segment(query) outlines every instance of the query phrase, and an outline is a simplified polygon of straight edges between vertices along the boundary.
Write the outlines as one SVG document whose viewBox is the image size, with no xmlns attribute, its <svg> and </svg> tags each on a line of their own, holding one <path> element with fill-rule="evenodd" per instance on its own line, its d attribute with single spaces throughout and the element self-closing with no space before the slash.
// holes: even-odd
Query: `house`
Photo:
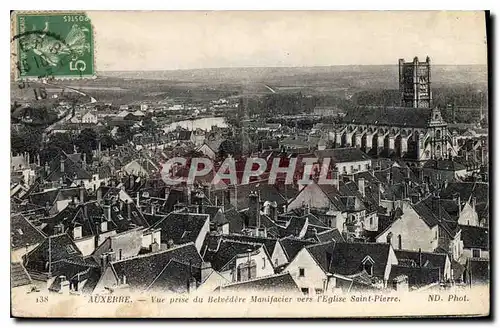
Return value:
<svg viewBox="0 0 500 328">
<path fill-rule="evenodd" d="M 443 253 L 427 252 L 419 251 L 399 250 L 395 250 L 396 258 L 397 256 L 399 266 L 407 266 L 415 268 L 438 268 L 438 281 L 444 282 L 452 279 L 452 268 L 451 261 L 447 253 Z M 410 285 L 412 285 L 412 279 L 413 278 L 409 277 Z M 392 273 L 396 276 L 396 270 Z"/>
<path fill-rule="evenodd" d="M 390 243 L 396 250 L 408 250 L 428 252 L 433 252 L 439 248 L 450 254 L 453 261 L 461 257 L 462 247 L 460 239 L 460 229 L 456 223 L 446 212 L 440 205 L 438 199 L 430 197 L 415 204 L 411 204 L 407 202 L 402 203 L 401 214 L 398 218 L 391 222 L 389 226 L 375 238 L 377 242 L 385 242 Z"/>
<path fill-rule="evenodd" d="M 13 291 L 21 290 L 27 293 L 29 291 L 33 288 L 32 280 L 30 276 L 26 270 L 21 262 L 11 262 L 10 267 L 11 284 L 10 284 L 12 292 Z"/>
<path fill-rule="evenodd" d="M 449 200 L 444 202 L 445 208 L 450 215 L 457 218 L 459 224 L 463 225 L 467 225 L 487 227 L 489 220 L 489 187 L 487 183 L 475 182 L 450 182 L 445 184 L 439 195 L 443 200 Z M 461 206 L 457 206 L 459 202 Z"/>
<path fill-rule="evenodd" d="M 274 267 L 264 245 L 260 243 L 255 243 L 231 240 L 220 239 L 215 245 L 209 246 L 204 255 L 205 261 L 210 262 L 213 269 L 220 273 L 226 280 L 233 282 L 250 280 L 256 278 L 270 275 L 274 273 Z"/>
<path fill-rule="evenodd" d="M 159 251 L 120 260 L 116 260 L 114 253 L 107 256 L 103 256 L 104 263 L 102 264 L 103 272 L 94 288 L 94 292 L 99 294 L 122 289 L 138 292 L 142 292 L 151 289 L 165 290 L 175 292 L 179 292 L 195 290 L 200 283 L 211 274 L 211 268 L 203 264 L 203 261 L 194 244 L 191 242 L 186 244 L 173 246 Z M 180 276 L 172 274 L 176 271 Z"/>
<path fill-rule="evenodd" d="M 286 257 L 286 262 L 284 263 L 288 263 L 292 261 L 299 252 L 300 251 L 307 246 L 314 244 L 315 244 L 315 242 L 308 240 L 303 240 L 292 237 L 286 237 L 280 239 L 280 244 L 281 244 Z"/>
<path fill-rule="evenodd" d="M 27 254 L 24 256 L 24 264 L 26 269 L 33 279 L 45 281 L 52 276 L 53 264 L 62 261 L 69 261 L 73 263 L 84 265 L 95 265 L 94 259 L 85 259 L 82 253 L 67 233 L 62 233 L 57 235 L 47 237 L 40 244 Z"/>
<path fill-rule="evenodd" d="M 33 225 L 24 215 L 20 214 L 11 215 L 11 262 L 22 262 L 23 256 L 27 254 L 35 248 L 41 243 L 45 240 L 46 236 Z"/>
<path fill-rule="evenodd" d="M 466 284 L 470 285 L 490 285 L 490 259 L 472 258 L 468 258 L 465 265 L 465 269 L 463 275 L 463 280 Z"/>
<path fill-rule="evenodd" d="M 425 181 L 429 183 L 439 183 L 445 181 L 449 181 L 449 182 L 463 179 L 468 175 L 466 166 L 462 164 L 455 160 L 449 159 L 444 159 L 436 160 L 433 159 L 426 161 L 423 167 L 423 173 Z"/>
<path fill-rule="evenodd" d="M 230 235 L 220 237 L 224 240 L 229 240 L 245 242 L 254 243 L 252 244 L 258 243 L 263 245 L 272 263 L 275 268 L 287 263 L 288 263 L 288 259 L 283 248 L 279 239 L 272 238 L 260 237 L 241 235 L 232 234 Z"/>
<path fill-rule="evenodd" d="M 289 273 L 282 273 L 265 277 L 261 277 L 241 282 L 230 283 L 219 287 L 214 292 L 227 292 L 231 293 L 238 292 L 267 293 L 277 294 L 280 293 L 299 293 L 300 291 L 295 281 Z"/>
<path fill-rule="evenodd" d="M 197 251 L 201 252 L 204 241 L 210 230 L 210 220 L 208 214 L 173 212 L 152 226 L 153 229 L 161 229 L 162 232 L 161 237 L 161 243 L 168 244 L 178 245 L 190 242 L 194 243 Z"/>
<path fill-rule="evenodd" d="M 151 229 L 138 227 L 129 230 L 111 235 L 104 240 L 94 251 L 91 256 L 98 262 L 101 260 L 101 256 L 110 252 L 114 252 L 117 260 L 127 259 L 138 255 L 150 252 L 156 252 L 162 249 L 160 242 L 161 238 L 161 230 L 157 229 Z"/>
<path fill-rule="evenodd" d="M 339 174 L 355 174 L 353 173 L 368 171 L 371 167 L 372 159 L 358 148 L 335 148 L 333 149 L 316 150 L 314 154 L 318 159 L 320 163 L 324 163 L 326 159 L 330 159 L 330 164 L 335 164 Z"/>
<path fill-rule="evenodd" d="M 390 244 L 371 243 L 338 243 L 331 241 L 324 243 L 320 243 L 307 246 L 299 251 L 295 257 L 287 266 L 284 272 L 289 272 L 292 276 L 303 293 L 309 295 L 316 295 L 328 292 L 332 292 L 341 286 L 336 282 L 343 277 L 351 280 L 356 280 L 360 281 L 361 277 L 368 281 L 367 285 L 376 288 L 383 288 L 387 287 L 392 267 L 398 263 L 395 253 Z"/>
<path fill-rule="evenodd" d="M 205 140 L 204 143 L 197 148 L 196 151 L 201 153 L 213 160 L 214 159 L 218 156 L 220 147 L 220 145 L 226 140 L 222 139 L 218 139 L 216 140 Z"/>
<path fill-rule="evenodd" d="M 460 225 L 462 242 L 463 242 L 463 256 L 460 262 L 464 263 L 466 259 L 471 258 L 477 259 L 475 258 L 489 259 L 489 231 L 487 228 L 471 226 L 467 225 Z"/>
</svg>

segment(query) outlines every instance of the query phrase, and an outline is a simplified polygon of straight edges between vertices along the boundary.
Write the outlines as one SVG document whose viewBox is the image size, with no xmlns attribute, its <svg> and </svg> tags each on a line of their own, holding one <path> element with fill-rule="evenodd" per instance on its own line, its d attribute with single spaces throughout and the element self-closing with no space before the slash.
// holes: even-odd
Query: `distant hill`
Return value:
<svg viewBox="0 0 500 328">
<path fill-rule="evenodd" d="M 98 76 L 131 79 L 140 79 L 174 81 L 187 83 L 191 82 L 204 83 L 236 83 L 246 84 L 263 83 L 270 84 L 274 87 L 293 88 L 321 86 L 326 84 L 340 88 L 381 89 L 393 88 L 398 89 L 398 65 L 378 65 L 368 66 L 339 66 L 317 67 L 276 67 L 226 68 L 197 69 L 187 70 L 153 71 L 107 71 L 99 72 Z M 432 70 L 432 81 L 434 87 L 470 84 L 487 86 L 487 67 L 482 65 L 433 65 Z"/>
</svg>

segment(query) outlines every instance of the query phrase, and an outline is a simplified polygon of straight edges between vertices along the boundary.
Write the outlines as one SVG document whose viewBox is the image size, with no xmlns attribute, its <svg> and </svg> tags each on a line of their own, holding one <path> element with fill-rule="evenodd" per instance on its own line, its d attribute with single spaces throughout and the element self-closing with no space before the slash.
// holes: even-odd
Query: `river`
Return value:
<svg viewBox="0 0 500 328">
<path fill-rule="evenodd" d="M 201 129 L 207 131 L 211 130 L 212 126 L 224 127 L 228 126 L 226 122 L 224 117 L 206 117 L 190 120 L 185 120 L 181 121 L 173 122 L 165 126 L 163 129 L 165 133 L 175 130 L 179 126 L 183 128 L 188 130 L 192 130 Z"/>
</svg>

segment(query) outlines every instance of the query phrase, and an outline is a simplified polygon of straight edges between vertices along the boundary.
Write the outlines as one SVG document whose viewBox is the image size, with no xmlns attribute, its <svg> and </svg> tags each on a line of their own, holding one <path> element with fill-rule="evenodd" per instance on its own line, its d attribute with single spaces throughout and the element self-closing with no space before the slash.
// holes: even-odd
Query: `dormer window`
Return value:
<svg viewBox="0 0 500 328">
<path fill-rule="evenodd" d="M 372 276 L 373 274 L 373 267 L 375 262 L 374 261 L 370 256 L 366 256 L 363 260 L 362 263 L 363 269 L 368 275 Z"/>
</svg>

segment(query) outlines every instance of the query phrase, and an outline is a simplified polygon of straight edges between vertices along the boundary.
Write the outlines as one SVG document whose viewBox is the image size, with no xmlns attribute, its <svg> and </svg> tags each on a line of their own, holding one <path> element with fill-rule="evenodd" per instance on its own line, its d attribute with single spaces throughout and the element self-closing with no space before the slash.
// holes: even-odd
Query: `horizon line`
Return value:
<svg viewBox="0 0 500 328">
<path fill-rule="evenodd" d="M 101 72 L 144 72 L 167 71 L 182 71 L 197 70 L 220 69 L 258 69 L 281 68 L 317 68 L 340 67 L 363 66 L 392 66 L 397 67 L 397 65 L 391 64 L 335 64 L 337 65 L 299 66 L 230 66 L 212 67 L 190 68 L 179 68 L 157 69 L 149 69 L 139 70 L 135 69 L 113 70 L 108 70 L 104 69 L 95 71 L 98 73 Z M 488 64 L 475 64 L 471 63 L 467 64 L 440 64 L 432 63 L 430 67 L 441 66 L 479 66 L 488 67 Z"/>
</svg>

